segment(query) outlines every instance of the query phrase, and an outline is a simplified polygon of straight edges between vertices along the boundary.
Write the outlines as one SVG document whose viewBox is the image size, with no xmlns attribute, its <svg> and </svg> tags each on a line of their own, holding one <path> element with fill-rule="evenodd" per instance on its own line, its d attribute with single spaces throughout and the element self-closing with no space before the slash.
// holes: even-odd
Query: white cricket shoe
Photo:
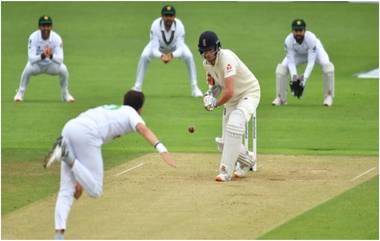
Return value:
<svg viewBox="0 0 380 241">
<path fill-rule="evenodd" d="M 22 102 L 23 100 L 24 91 L 22 91 L 18 90 L 14 98 L 14 101 L 17 102 Z"/>
<path fill-rule="evenodd" d="M 248 166 L 242 165 L 244 166 L 241 166 L 237 167 L 234 173 L 234 176 L 239 178 L 244 177 L 247 175 L 250 170 L 250 167 Z"/>
<path fill-rule="evenodd" d="M 200 90 L 198 86 L 194 86 L 192 89 L 192 96 L 195 97 L 202 97 L 203 95 L 202 91 Z"/>
<path fill-rule="evenodd" d="M 229 176 L 226 170 L 224 165 L 222 165 L 220 169 L 220 174 L 216 176 L 215 180 L 218 182 L 226 182 L 231 180 L 231 176 Z"/>
<path fill-rule="evenodd" d="M 256 160 L 255 162 L 253 152 L 248 152 L 248 155 L 251 161 L 251 164 L 249 165 L 244 164 L 240 163 L 237 163 L 236 168 L 234 174 L 234 176 L 239 178 L 244 177 L 247 175 L 250 170 L 255 170 L 256 164 Z"/>
<path fill-rule="evenodd" d="M 222 174 L 217 175 L 215 179 L 217 182 L 226 182 L 231 180 L 231 177 L 224 173 L 220 173 Z"/>
<path fill-rule="evenodd" d="M 55 162 L 63 161 L 71 167 L 73 166 L 75 159 L 74 155 L 73 154 L 70 150 L 63 138 L 62 136 L 61 136 L 57 138 L 57 139 L 51 150 L 46 157 L 44 163 L 45 161 L 44 168 L 48 168 Z"/>
<path fill-rule="evenodd" d="M 45 168 L 49 168 L 53 163 L 57 161 L 61 161 L 61 160 L 63 153 L 63 149 L 62 147 L 64 143 L 63 138 L 61 135 L 60 137 L 58 137 L 51 150 L 46 157 L 44 161 L 45 162 L 44 165 Z"/>
<path fill-rule="evenodd" d="M 278 106 L 285 105 L 287 104 L 287 101 L 286 100 L 282 100 L 280 97 L 276 97 L 272 102 L 273 107 L 274 106 Z"/>
<path fill-rule="evenodd" d="M 332 106 L 333 102 L 333 99 L 331 95 L 327 95 L 324 100 L 323 105 L 328 107 Z"/>
<path fill-rule="evenodd" d="M 68 92 L 64 94 L 63 95 L 63 101 L 70 103 L 75 102 L 75 100 L 73 96 L 69 93 Z"/>
</svg>

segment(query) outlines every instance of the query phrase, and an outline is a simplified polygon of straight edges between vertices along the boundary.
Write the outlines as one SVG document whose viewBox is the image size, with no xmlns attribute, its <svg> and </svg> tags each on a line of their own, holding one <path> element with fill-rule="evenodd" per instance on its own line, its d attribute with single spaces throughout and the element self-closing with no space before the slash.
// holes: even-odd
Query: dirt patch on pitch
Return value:
<svg viewBox="0 0 380 241">
<path fill-rule="evenodd" d="M 361 183 L 378 174 L 378 161 L 376 157 L 297 156 L 273 155 L 259 155 L 258 172 L 249 174 L 248 178 L 236 179 L 228 183 L 216 183 L 213 178 L 217 173 L 219 154 L 174 154 L 178 167 L 173 169 L 165 165 L 156 154 L 149 154 L 130 161 L 107 172 L 105 177 L 104 194 L 100 199 L 95 200 L 84 195 L 79 201 L 75 202 L 70 216 L 66 235 L 66 239 L 252 239 L 317 205 Z M 53 238 L 55 195 L 2 217 L 2 239 L 49 239 Z"/>
</svg>

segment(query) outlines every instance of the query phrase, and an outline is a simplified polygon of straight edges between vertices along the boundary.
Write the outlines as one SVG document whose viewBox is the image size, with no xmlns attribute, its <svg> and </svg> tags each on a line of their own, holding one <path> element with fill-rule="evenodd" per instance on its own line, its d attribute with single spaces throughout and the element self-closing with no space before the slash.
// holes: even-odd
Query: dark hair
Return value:
<svg viewBox="0 0 380 241">
<path fill-rule="evenodd" d="M 126 105 L 133 107 L 136 111 L 140 111 L 138 110 L 143 106 L 145 98 L 144 94 L 142 92 L 133 90 L 129 90 L 124 96 L 124 99 L 123 104 Z"/>
</svg>

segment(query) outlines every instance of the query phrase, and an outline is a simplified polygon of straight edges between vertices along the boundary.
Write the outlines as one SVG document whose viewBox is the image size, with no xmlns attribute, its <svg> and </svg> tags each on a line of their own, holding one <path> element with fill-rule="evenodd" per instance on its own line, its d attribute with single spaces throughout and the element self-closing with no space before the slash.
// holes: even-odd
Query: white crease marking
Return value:
<svg viewBox="0 0 380 241">
<path fill-rule="evenodd" d="M 136 166 L 123 171 L 115 175 L 115 177 L 116 177 L 128 172 L 140 167 L 144 165 L 144 163 L 141 163 Z"/>
<path fill-rule="evenodd" d="M 375 169 L 376 169 L 376 167 L 372 167 L 374 168 L 371 168 L 368 170 L 360 174 L 352 179 L 350 180 L 353 181 L 354 181 L 367 174 Z"/>
</svg>

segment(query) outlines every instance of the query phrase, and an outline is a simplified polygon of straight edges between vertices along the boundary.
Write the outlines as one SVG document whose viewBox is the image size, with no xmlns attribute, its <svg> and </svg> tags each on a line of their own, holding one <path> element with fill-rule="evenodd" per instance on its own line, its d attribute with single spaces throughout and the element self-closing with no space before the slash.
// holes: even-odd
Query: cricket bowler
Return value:
<svg viewBox="0 0 380 241">
<path fill-rule="evenodd" d="M 60 187 L 56 202 L 55 213 L 55 239 L 63 239 L 67 226 L 67 221 L 70 210 L 74 200 L 80 197 L 83 189 L 87 192 L 90 197 L 97 198 L 101 196 L 103 189 L 103 161 L 101 149 L 102 145 L 116 138 L 130 133 L 137 132 L 153 146 L 160 154 L 163 160 L 170 166 L 175 167 L 176 163 L 171 157 L 166 147 L 161 143 L 153 132 L 148 128 L 140 115 L 141 113 L 145 98 L 142 92 L 130 90 L 125 94 L 124 98 L 123 105 L 105 105 L 90 109 L 82 113 L 77 117 L 67 122 L 64 127 L 61 135 L 57 140 L 52 149 L 45 159 L 45 167 L 49 168 L 54 162 L 61 161 L 61 176 Z"/>
</svg>

